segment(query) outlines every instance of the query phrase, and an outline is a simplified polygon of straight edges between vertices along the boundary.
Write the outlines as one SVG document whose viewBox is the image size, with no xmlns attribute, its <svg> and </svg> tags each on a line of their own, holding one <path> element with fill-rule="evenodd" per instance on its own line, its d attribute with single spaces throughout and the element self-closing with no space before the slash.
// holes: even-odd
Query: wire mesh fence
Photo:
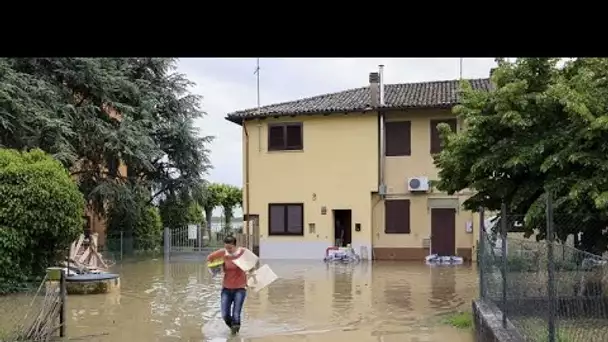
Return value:
<svg viewBox="0 0 608 342">
<path fill-rule="evenodd" d="M 536 236 L 524 237 L 524 226 L 529 223 L 521 215 L 508 215 L 505 206 L 500 214 L 484 218 L 484 227 L 481 231 L 479 252 L 480 290 L 480 297 L 491 301 L 501 309 L 500 319 L 505 327 L 511 323 L 527 341 L 573 342 L 578 341 L 608 341 L 608 284 L 606 278 L 608 263 L 602 257 L 575 248 L 577 241 L 576 236 L 570 235 L 563 240 L 554 239 L 556 228 L 561 232 L 584 230 L 581 222 L 570 214 L 554 213 L 551 209 L 547 211 L 546 230 L 547 239 L 537 241 Z"/>
<path fill-rule="evenodd" d="M 24 318 L 27 314 L 31 306 L 37 307 L 42 305 L 42 298 L 36 296 L 40 283 L 41 279 L 31 279 L 18 288 L 11 288 L 11 294 L 0 295 L 0 341 L 9 341 L 14 338 Z"/>
<path fill-rule="evenodd" d="M 9 295 L 0 296 L 0 341 L 12 342 L 13 341 L 49 341 L 59 336 L 62 323 L 60 319 L 60 314 L 64 303 L 65 293 L 61 293 L 60 281 L 49 281 L 46 277 L 41 280 L 36 280 L 26 285 L 17 292 Z"/>
<path fill-rule="evenodd" d="M 100 247 L 100 252 L 103 256 L 104 260 L 109 264 L 115 264 L 120 262 L 126 257 L 134 256 L 136 253 L 133 235 L 128 233 L 120 231 L 121 232 L 107 232 L 104 243 Z"/>
</svg>

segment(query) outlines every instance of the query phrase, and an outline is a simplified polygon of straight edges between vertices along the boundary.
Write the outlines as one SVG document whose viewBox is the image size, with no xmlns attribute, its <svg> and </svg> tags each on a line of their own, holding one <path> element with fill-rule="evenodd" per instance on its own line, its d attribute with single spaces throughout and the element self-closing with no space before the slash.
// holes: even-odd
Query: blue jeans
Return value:
<svg viewBox="0 0 608 342">
<path fill-rule="evenodd" d="M 222 317 L 227 325 L 230 327 L 236 326 L 240 326 L 241 320 L 241 313 L 244 303 L 246 296 L 246 289 L 229 289 L 223 288 L 221 292 L 221 311 Z"/>
</svg>

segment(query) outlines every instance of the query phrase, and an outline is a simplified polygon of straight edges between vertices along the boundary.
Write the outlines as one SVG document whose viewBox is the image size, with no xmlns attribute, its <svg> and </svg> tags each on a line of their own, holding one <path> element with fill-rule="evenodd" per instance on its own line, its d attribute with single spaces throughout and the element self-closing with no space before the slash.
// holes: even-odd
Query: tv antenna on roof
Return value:
<svg viewBox="0 0 608 342">
<path fill-rule="evenodd" d="M 260 58 L 257 58 L 256 61 L 256 68 L 254 72 L 255 76 L 256 74 L 257 82 L 257 109 L 258 115 L 260 112 Z"/>
</svg>

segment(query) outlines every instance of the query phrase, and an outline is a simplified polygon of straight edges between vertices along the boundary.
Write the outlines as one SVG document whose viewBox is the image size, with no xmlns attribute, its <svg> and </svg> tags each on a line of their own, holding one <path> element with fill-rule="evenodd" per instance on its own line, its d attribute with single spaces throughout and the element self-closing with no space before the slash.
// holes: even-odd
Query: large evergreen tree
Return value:
<svg viewBox="0 0 608 342">
<path fill-rule="evenodd" d="M 207 146 L 212 138 L 199 136 L 192 122 L 203 115 L 200 105 L 201 98 L 189 92 L 190 81 L 175 71 L 176 60 L 171 58 L 0 58 L 0 146 L 25 150 L 39 148 L 55 156 L 78 178 L 80 187 L 91 208 L 104 215 L 108 210 L 108 205 L 123 206 L 115 211 L 124 213 L 135 212 L 130 210 L 140 196 L 142 187 L 150 194 L 146 201 L 151 202 L 158 196 L 197 184 L 209 165 Z M 118 166 L 122 161 L 127 167 L 127 173 L 121 173 Z"/>
</svg>

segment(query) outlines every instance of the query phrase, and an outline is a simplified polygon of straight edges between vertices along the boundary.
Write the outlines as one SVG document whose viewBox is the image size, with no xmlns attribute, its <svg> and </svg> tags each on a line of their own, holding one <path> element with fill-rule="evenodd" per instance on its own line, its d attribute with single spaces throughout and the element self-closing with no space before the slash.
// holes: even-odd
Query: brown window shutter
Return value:
<svg viewBox="0 0 608 342">
<path fill-rule="evenodd" d="M 385 123 L 385 137 L 386 145 L 385 156 L 411 156 L 411 121 L 398 121 L 396 122 L 389 122 Z"/>
<path fill-rule="evenodd" d="M 449 119 L 445 121 L 450 127 L 452 132 L 457 132 L 457 119 Z"/>
<path fill-rule="evenodd" d="M 390 234 L 410 234 L 410 200 L 404 199 L 398 200 L 385 200 L 385 233 Z"/>
<path fill-rule="evenodd" d="M 446 123 L 451 127 L 452 132 L 456 132 L 457 126 L 457 119 L 442 119 L 438 120 L 430 120 L 430 153 L 435 154 L 441 152 L 442 148 L 441 144 L 441 140 L 438 129 L 437 130 L 437 125 L 441 123 Z"/>
<path fill-rule="evenodd" d="M 281 150 L 285 148 L 285 125 L 268 125 L 268 150 Z"/>
<path fill-rule="evenodd" d="M 119 159 L 113 157 L 109 157 L 107 161 L 107 171 L 109 175 L 114 176 L 114 177 L 118 175 L 119 166 L 120 162 Z"/>
<path fill-rule="evenodd" d="M 286 148 L 290 150 L 298 150 L 303 148 L 302 125 L 300 124 L 290 124 L 286 126 Z"/>
</svg>

